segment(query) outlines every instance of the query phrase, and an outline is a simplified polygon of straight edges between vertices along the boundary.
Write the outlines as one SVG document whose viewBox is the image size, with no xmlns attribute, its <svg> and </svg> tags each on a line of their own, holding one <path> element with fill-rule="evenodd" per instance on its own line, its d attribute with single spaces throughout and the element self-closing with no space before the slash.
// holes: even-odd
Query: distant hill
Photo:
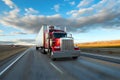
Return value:
<svg viewBox="0 0 120 80">
<path fill-rule="evenodd" d="M 80 43 L 79 43 L 75 45 L 82 48 L 89 47 L 120 47 L 120 40 L 113 40 L 109 41 L 98 41 L 94 42 Z"/>
</svg>

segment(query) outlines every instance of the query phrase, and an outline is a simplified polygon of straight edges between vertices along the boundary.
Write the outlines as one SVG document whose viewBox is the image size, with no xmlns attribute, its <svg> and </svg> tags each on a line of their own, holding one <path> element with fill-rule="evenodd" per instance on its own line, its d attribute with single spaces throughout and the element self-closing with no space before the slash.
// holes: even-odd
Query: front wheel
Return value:
<svg viewBox="0 0 120 80">
<path fill-rule="evenodd" d="M 38 48 L 40 47 L 36 47 L 36 50 L 40 49 Z"/>
<path fill-rule="evenodd" d="M 53 62 L 54 60 L 55 62 L 56 58 L 51 58 Z"/>
<path fill-rule="evenodd" d="M 49 56 L 53 62 L 54 61 L 57 59 L 52 57 L 53 52 L 50 50 L 49 55 Z"/>
<path fill-rule="evenodd" d="M 52 50 L 50 49 L 48 49 L 47 53 L 50 58 L 51 58 Z"/>
<path fill-rule="evenodd" d="M 75 56 L 77 57 L 72 57 L 73 59 L 77 59 L 79 57 Z"/>
</svg>

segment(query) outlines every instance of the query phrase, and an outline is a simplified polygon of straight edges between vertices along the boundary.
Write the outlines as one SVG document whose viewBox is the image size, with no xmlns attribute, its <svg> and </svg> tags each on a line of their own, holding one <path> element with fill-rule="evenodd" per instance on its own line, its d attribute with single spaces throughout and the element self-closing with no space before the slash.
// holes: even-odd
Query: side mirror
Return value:
<svg viewBox="0 0 120 80">
<path fill-rule="evenodd" d="M 72 34 L 69 34 L 66 36 L 72 38 Z"/>
</svg>

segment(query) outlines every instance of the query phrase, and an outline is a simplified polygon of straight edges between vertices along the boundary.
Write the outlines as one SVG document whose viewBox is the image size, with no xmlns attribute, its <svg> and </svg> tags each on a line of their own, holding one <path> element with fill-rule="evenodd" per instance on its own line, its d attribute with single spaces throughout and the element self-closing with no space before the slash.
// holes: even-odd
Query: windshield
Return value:
<svg viewBox="0 0 120 80">
<path fill-rule="evenodd" d="M 66 36 L 68 35 L 65 33 L 55 33 L 53 34 L 55 38 L 67 37 Z"/>
</svg>

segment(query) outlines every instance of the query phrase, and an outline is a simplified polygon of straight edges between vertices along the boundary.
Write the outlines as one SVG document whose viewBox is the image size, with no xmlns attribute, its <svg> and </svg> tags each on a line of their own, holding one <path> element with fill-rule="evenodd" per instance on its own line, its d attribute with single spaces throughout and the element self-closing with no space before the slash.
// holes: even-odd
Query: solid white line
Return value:
<svg viewBox="0 0 120 80">
<path fill-rule="evenodd" d="M 11 66 L 12 68 L 12 64 L 13 66 L 21 57 L 25 55 L 25 53 L 29 50 L 26 50 L 26 51 L 16 58 L 13 62 L 0 72 L 0 76 L 2 76 Z"/>
<path fill-rule="evenodd" d="M 63 74 L 63 71 L 58 68 L 54 63 L 50 62 L 51 65 L 58 71 L 62 74 Z"/>
</svg>

